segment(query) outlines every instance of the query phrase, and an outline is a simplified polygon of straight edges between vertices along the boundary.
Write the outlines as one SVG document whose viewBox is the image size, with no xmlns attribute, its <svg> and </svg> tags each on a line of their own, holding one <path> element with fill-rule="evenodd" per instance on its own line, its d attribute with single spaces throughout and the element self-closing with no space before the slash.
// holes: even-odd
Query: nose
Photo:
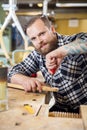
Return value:
<svg viewBox="0 0 87 130">
<path fill-rule="evenodd" d="M 37 37 L 37 43 L 40 44 L 42 43 L 42 39 L 38 36 Z"/>
</svg>

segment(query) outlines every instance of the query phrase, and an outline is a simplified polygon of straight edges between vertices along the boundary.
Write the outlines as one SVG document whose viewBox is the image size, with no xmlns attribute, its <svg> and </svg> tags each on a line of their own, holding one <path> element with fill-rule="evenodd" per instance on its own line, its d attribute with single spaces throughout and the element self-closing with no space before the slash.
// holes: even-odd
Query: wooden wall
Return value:
<svg viewBox="0 0 87 130">
<path fill-rule="evenodd" d="M 87 14 L 85 13 L 83 14 L 60 14 L 56 16 L 56 22 L 55 23 L 56 31 L 62 34 L 64 34 L 68 35 L 80 32 L 87 32 Z M 75 20 L 77 21 L 72 21 Z M 74 25 L 77 24 L 76 26 Z M 71 22 L 71 26 L 70 24 Z"/>
</svg>

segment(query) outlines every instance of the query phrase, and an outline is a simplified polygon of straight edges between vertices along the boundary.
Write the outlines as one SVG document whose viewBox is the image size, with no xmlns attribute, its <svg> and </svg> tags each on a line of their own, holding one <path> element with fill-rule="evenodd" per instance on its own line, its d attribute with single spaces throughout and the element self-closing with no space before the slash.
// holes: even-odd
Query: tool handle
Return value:
<svg viewBox="0 0 87 130">
<path fill-rule="evenodd" d="M 51 73 L 54 74 L 55 74 L 56 70 L 56 68 L 52 68 L 54 69 L 50 69 Z"/>
<path fill-rule="evenodd" d="M 42 86 L 42 90 L 45 91 L 54 92 L 58 92 L 58 88 L 54 87 L 44 86 Z M 11 88 L 19 89 L 24 90 L 23 86 L 21 85 L 9 83 L 6 85 Z"/>
</svg>

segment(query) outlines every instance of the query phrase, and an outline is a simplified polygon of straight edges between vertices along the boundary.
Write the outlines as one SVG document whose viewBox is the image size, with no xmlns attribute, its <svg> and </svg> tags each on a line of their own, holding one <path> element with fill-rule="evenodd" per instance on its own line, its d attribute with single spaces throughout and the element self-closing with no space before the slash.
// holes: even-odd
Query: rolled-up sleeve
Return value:
<svg viewBox="0 0 87 130">
<path fill-rule="evenodd" d="M 36 57 L 36 53 L 35 52 L 31 52 L 33 53 L 29 54 L 27 58 L 25 58 L 25 60 L 18 64 L 14 66 L 9 70 L 8 75 L 8 82 L 12 81 L 11 80 L 11 77 L 16 74 L 22 74 L 28 76 L 29 76 L 33 73 L 36 73 L 37 72 L 39 68 L 38 67 L 38 61 Z"/>
</svg>

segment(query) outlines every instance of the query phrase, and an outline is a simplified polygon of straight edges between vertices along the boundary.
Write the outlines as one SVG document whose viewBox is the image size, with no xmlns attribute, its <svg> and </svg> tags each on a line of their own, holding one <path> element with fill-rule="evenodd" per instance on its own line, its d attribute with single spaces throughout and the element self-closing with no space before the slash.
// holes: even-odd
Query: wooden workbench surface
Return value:
<svg viewBox="0 0 87 130">
<path fill-rule="evenodd" d="M 17 107 L 17 108 L 23 106 L 24 106 L 24 104 L 34 105 L 37 104 L 37 105 L 40 104 L 44 104 L 45 100 L 45 94 L 43 93 L 44 94 L 40 93 L 42 94 L 38 93 L 29 93 L 31 92 L 27 93 L 25 91 L 14 89 L 8 88 L 8 99 L 9 97 L 8 101 L 9 105 L 9 109 L 13 109 Z"/>
<path fill-rule="evenodd" d="M 6 111 L 0 112 L 0 130 L 45 130 L 61 130 L 59 129 L 66 130 L 83 130 L 83 123 L 81 117 L 80 119 L 68 118 L 61 118 L 55 117 L 57 118 L 51 117 L 47 117 L 47 114 L 45 117 L 45 111 L 44 109 L 43 114 L 38 115 L 40 116 L 35 116 L 35 114 L 31 114 L 24 108 L 24 104 L 28 104 L 33 106 L 34 110 L 37 111 L 40 105 L 44 106 L 45 94 L 31 93 L 26 93 L 23 91 L 9 88 L 8 90 L 9 104 L 9 109 Z"/>
</svg>

